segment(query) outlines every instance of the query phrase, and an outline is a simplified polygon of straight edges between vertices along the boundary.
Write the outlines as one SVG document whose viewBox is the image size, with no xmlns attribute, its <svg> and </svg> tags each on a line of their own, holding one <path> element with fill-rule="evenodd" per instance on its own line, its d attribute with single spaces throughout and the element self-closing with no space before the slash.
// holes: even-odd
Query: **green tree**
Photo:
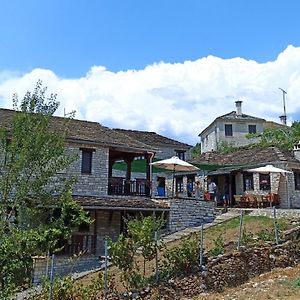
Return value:
<svg viewBox="0 0 300 300">
<path fill-rule="evenodd" d="M 146 263 L 154 259 L 157 252 L 162 246 L 161 241 L 156 241 L 154 237 L 155 232 L 159 232 L 164 223 L 163 218 L 156 218 L 152 216 L 148 216 L 140 219 L 135 219 L 127 220 L 128 238 L 121 234 L 116 242 L 110 241 L 110 252 L 113 264 L 117 266 L 122 272 L 122 277 L 125 284 L 126 285 L 131 288 L 141 288 L 147 282 L 146 273 Z M 142 257 L 143 264 L 142 273 L 141 271 L 139 256 Z"/>
<path fill-rule="evenodd" d="M 201 143 L 197 143 L 191 150 L 192 155 L 193 159 L 194 157 L 198 157 L 201 153 Z"/>
<path fill-rule="evenodd" d="M 269 129 L 264 130 L 263 133 L 259 134 L 249 134 L 248 136 L 249 138 L 256 137 L 260 137 L 259 141 L 256 145 L 256 146 L 265 147 L 274 146 L 280 148 L 278 149 L 287 150 L 292 150 L 295 144 L 297 144 L 300 140 L 300 122 L 298 121 L 293 122 L 293 123 L 291 127 L 285 126 L 287 127 L 284 127 Z"/>
<path fill-rule="evenodd" d="M 72 200 L 71 193 L 73 178 L 66 179 L 56 174 L 68 167 L 76 158 L 65 154 L 65 145 L 66 131 L 60 131 L 54 130 L 52 117 L 58 107 L 55 94 L 46 97 L 46 89 L 39 80 L 33 92 L 27 92 L 19 103 L 18 96 L 14 96 L 13 100 L 15 111 L 11 126 L 0 128 L 0 210 L 1 217 L 0 226 L 0 298 L 5 299 L 15 289 L 11 288 L 21 283 L 29 276 L 32 261 L 31 256 L 48 250 L 55 251 L 57 241 L 62 237 L 68 238 L 74 228 L 83 222 L 88 222 L 87 218 L 81 207 Z"/>
</svg>

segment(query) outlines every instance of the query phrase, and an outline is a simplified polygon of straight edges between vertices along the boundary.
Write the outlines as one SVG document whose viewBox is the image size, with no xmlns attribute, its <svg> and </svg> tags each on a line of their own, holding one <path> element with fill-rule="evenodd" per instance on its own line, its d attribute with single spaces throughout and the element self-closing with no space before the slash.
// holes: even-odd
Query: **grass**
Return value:
<svg viewBox="0 0 300 300">
<path fill-rule="evenodd" d="M 300 277 L 299 277 L 295 279 L 291 282 L 291 285 L 295 288 L 300 288 Z"/>
</svg>

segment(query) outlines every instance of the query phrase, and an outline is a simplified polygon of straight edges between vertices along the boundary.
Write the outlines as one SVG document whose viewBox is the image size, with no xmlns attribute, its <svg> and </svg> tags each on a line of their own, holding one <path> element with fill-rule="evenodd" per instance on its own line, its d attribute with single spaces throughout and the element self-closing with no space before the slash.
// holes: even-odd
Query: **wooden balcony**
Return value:
<svg viewBox="0 0 300 300">
<path fill-rule="evenodd" d="M 121 177 L 113 177 L 109 179 L 108 186 L 108 193 L 109 195 L 140 196 L 150 196 L 150 185 L 148 180 L 144 179 L 126 180 L 125 178 Z"/>
</svg>

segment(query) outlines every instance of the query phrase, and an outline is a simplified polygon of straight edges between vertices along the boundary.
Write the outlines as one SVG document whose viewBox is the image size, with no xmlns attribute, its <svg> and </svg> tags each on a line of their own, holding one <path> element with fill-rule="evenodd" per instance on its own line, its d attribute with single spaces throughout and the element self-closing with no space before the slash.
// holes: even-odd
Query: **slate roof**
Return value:
<svg viewBox="0 0 300 300">
<path fill-rule="evenodd" d="M 147 198 L 139 197 L 115 197 L 111 196 L 101 197 L 74 196 L 73 196 L 73 199 L 78 202 L 87 209 L 89 208 L 98 209 L 111 209 L 120 210 L 118 209 L 134 210 L 138 209 L 141 210 L 169 210 L 169 205 L 165 201 L 159 200 L 155 200 Z"/>
<path fill-rule="evenodd" d="M 292 151 L 282 151 L 275 147 L 270 147 L 266 148 L 241 149 L 230 153 L 224 154 L 219 153 L 215 152 L 210 152 L 204 153 L 197 157 L 192 160 L 191 163 L 196 164 L 207 164 L 218 165 L 222 166 L 254 165 L 270 163 L 281 161 L 294 162 L 299 162 L 293 155 Z"/>
<path fill-rule="evenodd" d="M 178 150 L 184 149 L 185 150 L 189 149 L 193 147 L 191 145 L 174 140 L 161 135 L 154 132 L 141 131 L 135 130 L 117 129 L 113 129 L 116 131 L 125 134 L 130 137 L 138 140 L 142 142 L 151 146 L 169 146 L 174 147 Z"/>
<path fill-rule="evenodd" d="M 218 117 L 208 126 L 197 136 L 200 136 L 217 121 L 220 120 L 239 121 L 244 120 L 260 122 L 264 122 L 267 120 L 260 118 L 245 114 L 237 115 L 236 111 L 232 111 L 232 112 L 226 114 Z"/>
<path fill-rule="evenodd" d="M 50 126 L 55 130 L 62 130 L 67 129 L 67 139 L 80 142 L 96 144 L 115 147 L 121 147 L 145 151 L 155 151 L 158 150 L 144 143 L 134 139 L 125 135 L 121 132 L 116 131 L 102 125 L 96 122 L 92 122 L 88 121 L 73 119 L 65 119 L 67 118 L 52 116 Z M 17 111 L 6 109 L 0 109 L 0 125 L 8 130 L 11 130 L 13 116 Z"/>
</svg>

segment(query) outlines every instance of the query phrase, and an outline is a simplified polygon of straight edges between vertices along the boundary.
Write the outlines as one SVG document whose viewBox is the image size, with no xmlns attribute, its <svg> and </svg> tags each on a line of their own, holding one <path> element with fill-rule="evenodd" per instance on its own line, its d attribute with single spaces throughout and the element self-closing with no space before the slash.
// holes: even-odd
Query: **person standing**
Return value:
<svg viewBox="0 0 300 300">
<path fill-rule="evenodd" d="M 191 179 L 188 179 L 187 186 L 187 193 L 188 197 L 192 197 L 193 191 L 193 183 Z"/>
<path fill-rule="evenodd" d="M 229 196 L 229 187 L 228 183 L 225 183 L 224 190 L 223 201 L 223 205 L 226 207 L 230 205 L 229 200 L 230 199 Z"/>
<path fill-rule="evenodd" d="M 195 198 L 197 199 L 201 199 L 202 197 L 203 192 L 202 189 L 200 181 L 196 181 L 195 190 Z"/>
<path fill-rule="evenodd" d="M 215 182 L 211 180 L 209 183 L 208 187 L 208 191 L 210 195 L 210 199 L 214 201 L 215 201 L 216 205 L 217 205 L 217 186 Z"/>
</svg>

